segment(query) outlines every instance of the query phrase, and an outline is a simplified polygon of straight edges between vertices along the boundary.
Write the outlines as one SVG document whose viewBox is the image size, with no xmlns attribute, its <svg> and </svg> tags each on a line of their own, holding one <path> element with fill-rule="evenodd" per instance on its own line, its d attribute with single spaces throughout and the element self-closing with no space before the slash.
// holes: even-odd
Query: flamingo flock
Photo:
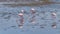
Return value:
<svg viewBox="0 0 60 34">
<path fill-rule="evenodd" d="M 36 17 L 35 19 L 36 15 L 36 11 L 37 12 L 35 8 L 31 8 L 30 13 L 32 17 L 30 19 L 30 23 L 35 24 L 36 24 Z M 24 20 L 25 22 L 24 18 L 24 14 L 25 10 L 21 10 L 21 12 L 17 15 L 20 16 L 20 22 L 19 26 L 20 24 L 19 28 L 23 28 L 24 24 Z M 52 12 L 51 15 L 51 17 L 55 19 L 57 15 L 56 12 Z M 57 28 L 57 27 L 56 23 L 54 23 L 50 26 L 55 29 Z M 44 26 L 40 26 L 40 28 L 44 28 Z M 45 14 L 45 12 L 41 13 L 44 14 Z M 26 18 L 29 19 L 29 18 L 30 17 Z M 29 14 L 28 13 L 28 15 L 29 15 Z M 42 23 L 42 25 L 43 25 L 43 24 Z M 46 24 L 46 26 L 47 26 L 47 25 Z"/>
</svg>

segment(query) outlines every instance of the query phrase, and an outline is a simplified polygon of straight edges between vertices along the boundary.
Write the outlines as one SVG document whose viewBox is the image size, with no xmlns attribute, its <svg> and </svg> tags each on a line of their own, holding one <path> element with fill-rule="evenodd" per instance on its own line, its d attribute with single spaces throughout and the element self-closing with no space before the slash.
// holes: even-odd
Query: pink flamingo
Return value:
<svg viewBox="0 0 60 34">
<path fill-rule="evenodd" d="M 24 11 L 25 10 L 21 10 L 21 13 L 17 14 L 20 16 L 20 24 L 19 26 L 21 29 L 24 23 L 24 16 L 23 18 L 24 14 L 23 15 Z"/>
</svg>

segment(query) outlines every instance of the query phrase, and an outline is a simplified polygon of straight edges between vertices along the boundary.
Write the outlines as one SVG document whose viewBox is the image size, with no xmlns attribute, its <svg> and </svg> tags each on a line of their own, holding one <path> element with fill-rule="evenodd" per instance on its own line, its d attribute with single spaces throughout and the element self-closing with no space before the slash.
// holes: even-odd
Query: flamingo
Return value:
<svg viewBox="0 0 60 34">
<path fill-rule="evenodd" d="M 34 25 L 35 21 L 35 14 L 36 12 L 34 8 L 31 8 L 31 15 L 32 13 L 31 23 L 33 23 Z"/>
<path fill-rule="evenodd" d="M 23 15 L 24 11 L 25 10 L 21 10 L 21 13 L 17 14 L 20 16 L 20 21 L 19 28 L 23 28 L 24 20 L 24 16 L 23 18 L 24 14 Z"/>
</svg>

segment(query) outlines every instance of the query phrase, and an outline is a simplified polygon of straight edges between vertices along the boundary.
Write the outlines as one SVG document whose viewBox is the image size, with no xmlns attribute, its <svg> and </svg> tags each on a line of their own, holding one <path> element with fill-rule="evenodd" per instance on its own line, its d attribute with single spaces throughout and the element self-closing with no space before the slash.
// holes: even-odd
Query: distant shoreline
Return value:
<svg viewBox="0 0 60 34">
<path fill-rule="evenodd" d="M 0 3 L 0 5 L 3 4 L 1 5 L 12 6 L 33 6 L 44 5 L 55 4 L 60 4 L 59 2 L 41 2 L 43 3 L 39 2 L 32 2 L 28 3 L 30 2 L 26 3 L 28 2 L 24 3 L 15 3 L 9 2 L 11 3 L 7 2 L 5 3 Z"/>
</svg>

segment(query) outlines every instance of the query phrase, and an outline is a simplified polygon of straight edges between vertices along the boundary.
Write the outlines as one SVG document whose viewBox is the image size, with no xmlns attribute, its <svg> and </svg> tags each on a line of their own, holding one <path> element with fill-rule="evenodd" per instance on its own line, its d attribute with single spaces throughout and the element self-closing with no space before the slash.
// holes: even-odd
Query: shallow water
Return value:
<svg viewBox="0 0 60 34">
<path fill-rule="evenodd" d="M 0 6 L 0 34 L 30 34 L 28 33 L 33 34 L 60 34 L 60 20 L 59 22 L 60 18 L 60 4 L 51 4 L 49 5 L 36 6 L 20 6 L 12 7 L 1 5 Z M 26 12 L 24 14 L 24 18 L 25 22 L 24 20 L 24 25 L 23 29 L 21 29 L 19 28 L 17 22 L 15 21 L 20 19 L 18 15 L 20 13 L 20 9 L 21 11 L 23 8 Z M 30 11 L 32 7 L 33 8 L 37 10 L 36 12 L 38 13 L 34 16 L 37 16 L 35 17 L 36 21 L 34 21 L 38 24 L 36 25 L 32 25 L 28 18 L 28 15 L 30 19 L 32 16 Z M 56 12 L 56 14 L 57 14 L 55 19 L 51 18 L 51 12 Z M 57 26 L 56 30 L 55 28 L 54 30 L 51 26 L 53 22 L 56 22 Z M 41 24 L 45 24 L 45 26 L 41 28 L 40 27 Z M 43 11 L 47 12 L 44 14 L 40 13 Z M 44 17 L 44 19 L 40 19 L 43 17 Z M 19 22 L 18 21 L 18 23 L 19 23 Z"/>
</svg>

